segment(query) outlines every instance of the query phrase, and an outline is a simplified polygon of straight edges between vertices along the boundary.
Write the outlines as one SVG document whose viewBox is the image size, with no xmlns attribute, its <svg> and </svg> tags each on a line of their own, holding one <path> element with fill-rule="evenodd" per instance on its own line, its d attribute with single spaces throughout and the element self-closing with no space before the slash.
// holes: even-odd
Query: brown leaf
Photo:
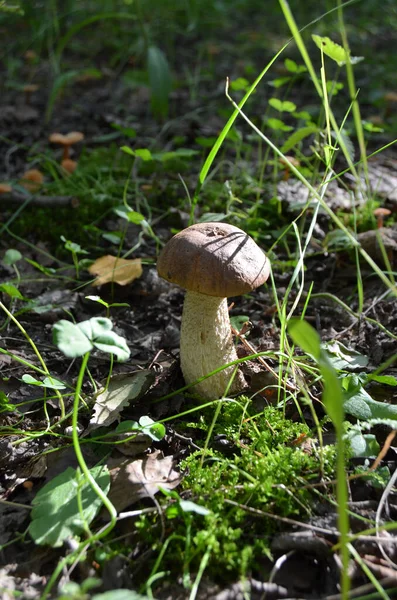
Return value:
<svg viewBox="0 0 397 600">
<path fill-rule="evenodd" d="M 132 461 L 124 458 L 110 459 L 107 463 L 110 472 L 111 480 L 111 486 L 109 494 L 109 498 L 114 505 L 118 512 L 141 499 L 147 497 L 152 497 L 158 492 L 160 487 L 170 490 L 175 488 L 181 482 L 181 476 L 179 472 L 174 469 L 174 458 L 171 456 L 164 457 L 162 451 L 156 451 L 143 459 Z"/>
<path fill-rule="evenodd" d="M 121 285 L 126 285 L 142 275 L 142 268 L 141 259 L 123 259 L 110 255 L 106 255 L 96 260 L 88 269 L 90 273 L 97 276 L 96 280 L 93 283 L 94 286 L 99 286 L 112 281 Z"/>
<path fill-rule="evenodd" d="M 90 421 L 90 429 L 101 426 L 110 426 L 118 417 L 120 412 L 131 402 L 135 401 L 145 394 L 149 388 L 154 383 L 155 377 L 154 372 L 147 370 L 142 370 L 129 373 L 119 374 L 112 376 L 106 389 L 97 396 L 93 409 L 93 415 Z"/>
</svg>

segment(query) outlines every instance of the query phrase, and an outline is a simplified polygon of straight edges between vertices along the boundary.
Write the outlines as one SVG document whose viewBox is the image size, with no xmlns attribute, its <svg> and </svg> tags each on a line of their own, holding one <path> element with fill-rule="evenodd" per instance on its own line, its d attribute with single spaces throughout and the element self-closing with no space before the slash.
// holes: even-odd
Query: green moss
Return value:
<svg viewBox="0 0 397 600">
<path fill-rule="evenodd" d="M 207 567 L 207 575 L 222 579 L 225 573 L 232 573 L 235 578 L 263 570 L 264 559 L 271 556 L 270 546 L 273 535 L 284 526 L 276 517 L 287 517 L 306 520 L 312 515 L 313 495 L 307 484 L 319 481 L 319 458 L 314 446 L 310 452 L 304 451 L 297 442 L 311 433 L 307 425 L 284 419 L 282 412 L 274 408 L 268 408 L 262 413 L 250 416 L 243 398 L 239 401 L 225 403 L 214 428 L 214 436 L 225 435 L 230 444 L 225 454 L 215 446 L 209 448 L 203 458 L 203 451 L 197 451 L 182 462 L 181 467 L 184 475 L 179 492 L 181 496 L 207 508 L 211 513 L 204 517 L 194 514 L 172 520 L 173 533 L 189 541 L 183 544 L 179 538 L 171 541 L 172 550 L 165 552 L 159 570 L 167 569 L 176 574 L 184 567 L 195 573 L 204 554 L 211 547 L 211 559 Z M 333 477 L 335 454 L 334 447 L 322 448 L 324 469 L 323 477 Z M 162 546 L 154 539 L 159 532 L 158 526 L 152 518 L 144 517 L 140 525 L 142 532 L 153 535 L 153 546 L 158 553 Z M 214 409 L 206 409 L 201 413 L 200 426 L 195 432 L 202 436 L 202 428 L 211 424 Z"/>
</svg>

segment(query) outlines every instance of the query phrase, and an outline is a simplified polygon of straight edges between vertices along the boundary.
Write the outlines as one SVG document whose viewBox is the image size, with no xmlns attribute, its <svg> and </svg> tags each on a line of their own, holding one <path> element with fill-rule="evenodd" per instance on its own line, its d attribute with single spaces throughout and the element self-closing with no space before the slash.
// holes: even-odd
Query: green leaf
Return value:
<svg viewBox="0 0 397 600">
<path fill-rule="evenodd" d="M 4 265 L 5 265 L 11 266 L 16 263 L 22 259 L 22 255 L 18 250 L 14 249 L 8 249 L 6 252 L 2 261 Z"/>
<path fill-rule="evenodd" d="M 380 448 L 378 443 L 374 434 L 364 434 L 358 429 L 353 427 L 347 432 L 346 437 L 350 444 L 351 449 L 354 457 L 373 457 L 378 455 Z"/>
<path fill-rule="evenodd" d="M 139 420 L 139 424 L 141 428 L 142 432 L 149 436 L 149 437 L 155 441 L 159 441 L 164 438 L 166 431 L 165 426 L 161 423 L 157 423 L 153 421 L 150 417 L 146 416 L 142 416 Z"/>
<path fill-rule="evenodd" d="M 333 341 L 322 344 L 322 347 L 332 365 L 337 371 L 344 370 L 361 369 L 367 366 L 369 361 L 368 357 L 359 352 L 347 347 L 339 341 Z"/>
<path fill-rule="evenodd" d="M 381 384 L 393 386 L 397 386 L 397 380 L 394 376 L 388 375 L 376 375 L 368 374 L 367 377 L 368 381 L 375 381 Z"/>
<path fill-rule="evenodd" d="M 57 548 L 67 539 L 81 534 L 85 530 L 84 523 L 90 524 L 101 507 L 103 503 L 81 473 L 77 473 L 75 469 L 68 467 L 65 471 L 47 483 L 36 495 L 32 502 L 33 508 L 31 515 L 32 521 L 29 527 L 29 532 L 35 543 L 41 545 L 46 544 Z M 89 470 L 92 476 L 103 491 L 107 493 L 110 487 L 110 477 L 106 466 L 97 466 Z M 81 496 L 82 514 L 80 514 L 77 498 L 79 493 Z"/>
<path fill-rule="evenodd" d="M 35 378 L 28 374 L 24 374 L 21 379 L 24 383 L 41 387 L 52 389 L 65 389 L 66 387 L 64 383 L 57 379 L 53 377 L 45 377 L 43 381 L 36 380 Z"/>
<path fill-rule="evenodd" d="M 294 127 L 286 125 L 282 120 L 274 118 L 269 118 L 267 121 L 267 125 L 272 129 L 278 131 L 276 130 L 286 131 L 284 132 L 292 131 Z"/>
<path fill-rule="evenodd" d="M 109 353 L 114 354 L 119 362 L 125 362 L 130 356 L 130 351 L 126 342 L 124 338 L 112 331 L 96 336 L 93 341 L 95 347 L 101 351 Z"/>
<path fill-rule="evenodd" d="M 277 89 L 281 87 L 292 80 L 290 76 L 285 76 L 283 77 L 277 78 L 273 80 L 268 82 L 269 85 Z"/>
<path fill-rule="evenodd" d="M 169 97 L 171 89 L 171 77 L 169 65 L 165 55 L 157 46 L 150 46 L 148 50 L 147 57 L 148 72 L 151 95 L 151 107 L 154 115 L 165 119 L 168 113 Z"/>
<path fill-rule="evenodd" d="M 248 89 L 250 85 L 248 80 L 242 77 L 240 77 L 230 82 L 230 89 L 233 91 L 242 91 L 246 92 Z"/>
<path fill-rule="evenodd" d="M 129 222 L 136 224 L 140 224 L 144 221 L 146 221 L 145 217 L 141 213 L 132 210 L 127 213 L 127 217 Z"/>
<path fill-rule="evenodd" d="M 137 149 L 134 151 L 135 155 L 136 156 L 140 158 L 144 161 L 149 161 L 153 160 L 153 158 L 150 150 L 146 148 L 139 148 L 141 149 Z"/>
<path fill-rule="evenodd" d="M 133 150 L 129 147 L 124 145 L 120 147 L 120 150 L 126 154 L 130 155 L 131 156 L 135 157 L 135 154 Z"/>
<path fill-rule="evenodd" d="M 12 298 L 16 298 L 22 300 L 27 300 L 15 286 L 11 284 L 3 283 L 5 284 L 0 284 L 0 292 L 2 292 L 8 295 Z"/>
<path fill-rule="evenodd" d="M 33 267 L 37 269 L 41 272 L 47 275 L 53 275 L 57 271 L 53 268 L 45 267 L 35 261 L 25 257 L 25 261 L 32 265 Z"/>
<path fill-rule="evenodd" d="M 349 375 L 348 377 L 344 377 L 342 381 L 343 387 L 345 391 L 344 396 L 344 406 L 345 412 L 361 420 L 366 421 L 373 419 L 388 419 L 394 421 L 394 428 L 397 417 L 397 406 L 373 400 L 371 396 L 362 386 L 360 379 L 355 375 Z"/>
<path fill-rule="evenodd" d="M 81 356 L 93 349 L 93 345 L 81 329 L 76 325 L 66 320 L 61 320 L 55 324 L 53 328 L 53 342 L 66 357 L 71 358 L 75 358 Z"/>
<path fill-rule="evenodd" d="M 312 38 L 317 46 L 323 53 L 336 62 L 340 66 L 342 66 L 350 59 L 351 64 L 355 64 L 363 60 L 363 57 L 353 57 L 348 54 L 343 47 L 338 44 L 334 42 L 328 37 L 324 37 L 312 34 Z"/>
<path fill-rule="evenodd" d="M 78 254 L 78 253 L 83 254 L 88 254 L 88 252 L 81 248 L 79 244 L 66 239 L 62 234 L 60 237 L 64 244 L 65 249 L 73 253 Z"/>
<path fill-rule="evenodd" d="M 270 106 L 271 106 L 275 109 L 280 112 L 287 112 L 291 113 L 295 111 L 297 107 L 296 106 L 293 102 L 287 101 L 281 101 L 280 99 L 276 98 L 270 98 L 269 101 Z"/>
<path fill-rule="evenodd" d="M 294 147 L 300 142 L 307 137 L 318 132 L 318 127 L 314 125 L 298 129 L 288 138 L 281 148 L 281 152 L 285 153 L 289 151 Z"/>
<path fill-rule="evenodd" d="M 135 138 L 137 134 L 136 130 L 131 127 L 125 127 L 121 125 L 112 122 L 111 126 L 112 128 L 117 130 L 127 137 L 131 138 L 131 139 Z"/>
<path fill-rule="evenodd" d="M 303 65 L 297 65 L 297 63 L 293 60 L 288 58 L 284 60 L 284 64 L 287 70 L 292 73 L 299 74 L 307 71 L 307 68 Z"/>
</svg>

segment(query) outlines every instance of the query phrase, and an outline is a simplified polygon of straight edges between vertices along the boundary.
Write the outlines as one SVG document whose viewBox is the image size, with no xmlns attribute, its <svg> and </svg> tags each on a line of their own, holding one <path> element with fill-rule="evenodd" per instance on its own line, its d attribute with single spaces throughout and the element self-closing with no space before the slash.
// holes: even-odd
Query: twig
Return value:
<svg viewBox="0 0 397 600">
<path fill-rule="evenodd" d="M 3 194 L 0 195 L 0 203 L 5 204 L 12 204 L 21 205 L 25 203 L 37 206 L 51 207 L 68 206 L 75 208 L 79 205 L 79 200 L 74 196 L 37 196 L 33 195 L 31 196 L 15 192 L 11 193 Z"/>
</svg>

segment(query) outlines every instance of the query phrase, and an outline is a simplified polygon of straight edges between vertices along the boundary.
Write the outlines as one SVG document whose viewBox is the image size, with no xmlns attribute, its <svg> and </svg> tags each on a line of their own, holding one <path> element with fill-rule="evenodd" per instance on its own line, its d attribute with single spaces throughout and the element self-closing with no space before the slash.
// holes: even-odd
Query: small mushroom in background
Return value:
<svg viewBox="0 0 397 600">
<path fill-rule="evenodd" d="M 12 186 L 9 184 L 4 183 L 0 183 L 0 194 L 4 194 L 11 193 L 12 191 Z"/>
<path fill-rule="evenodd" d="M 71 146 L 83 140 L 84 138 L 84 134 L 80 132 L 74 132 L 74 131 L 66 134 L 54 133 L 49 136 L 49 142 L 60 145 L 63 149 L 63 153 L 62 160 L 66 160 L 70 158 L 70 150 Z"/>
<path fill-rule="evenodd" d="M 61 167 L 65 170 L 68 175 L 71 175 L 76 169 L 78 165 L 79 164 L 75 161 L 71 159 L 65 159 L 61 161 Z"/>
<path fill-rule="evenodd" d="M 29 106 L 31 101 L 31 96 L 34 92 L 38 91 L 39 87 L 37 84 L 27 84 L 23 86 L 23 90 L 25 97 L 25 103 L 28 107 Z"/>
<path fill-rule="evenodd" d="M 159 256 L 157 266 L 159 275 L 168 281 L 179 285 L 187 290 L 184 303 L 181 328 L 180 355 L 181 367 L 186 383 L 191 383 L 212 371 L 233 361 L 238 358 L 233 342 L 228 310 L 227 297 L 236 296 L 248 293 L 265 282 L 269 276 L 270 264 L 268 259 L 252 238 L 239 228 L 225 223 L 201 223 L 191 226 L 174 236 L 165 246 Z M 234 364 L 193 387 L 193 390 L 205 398 L 215 399 L 223 396 L 235 369 Z M 243 374 L 238 369 L 229 392 L 238 393 L 247 386 Z"/>
<path fill-rule="evenodd" d="M 291 174 L 290 164 L 291 165 L 297 168 L 301 165 L 301 164 L 300 160 L 293 156 L 287 155 L 285 157 L 281 158 L 279 158 L 279 161 L 282 165 L 284 169 L 284 174 L 283 179 L 284 181 L 288 180 Z"/>
<path fill-rule="evenodd" d="M 23 187 L 32 193 L 36 193 L 42 185 L 44 181 L 44 176 L 42 172 L 37 169 L 30 169 L 25 172 L 22 177 L 19 183 Z"/>
<path fill-rule="evenodd" d="M 374 215 L 377 219 L 377 228 L 379 229 L 383 227 L 384 222 L 384 218 L 390 215 L 392 213 L 389 209 L 381 207 L 377 207 L 373 212 Z"/>
<path fill-rule="evenodd" d="M 32 65 L 36 62 L 38 58 L 37 54 L 34 50 L 30 49 L 29 49 L 24 53 L 24 57 L 28 65 Z"/>
</svg>

